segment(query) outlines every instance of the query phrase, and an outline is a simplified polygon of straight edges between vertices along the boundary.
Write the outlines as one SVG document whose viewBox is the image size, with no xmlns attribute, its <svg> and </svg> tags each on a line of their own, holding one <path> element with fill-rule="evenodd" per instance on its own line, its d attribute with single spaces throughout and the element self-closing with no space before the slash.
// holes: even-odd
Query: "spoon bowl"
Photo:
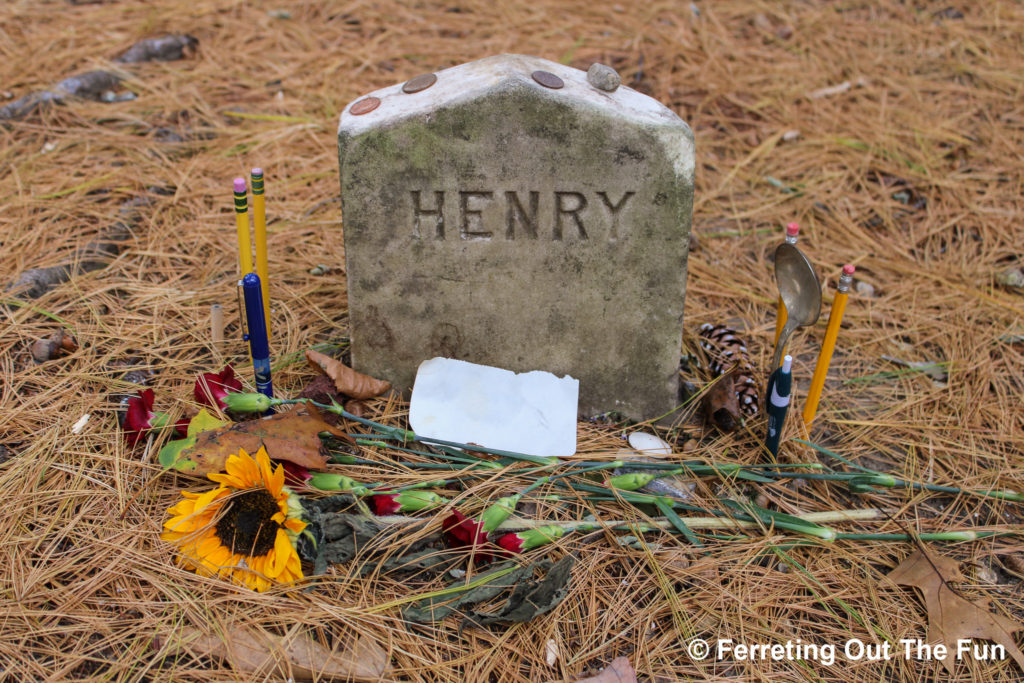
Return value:
<svg viewBox="0 0 1024 683">
<path fill-rule="evenodd" d="M 786 308 L 787 319 L 775 348 L 771 367 L 772 371 L 778 366 L 788 339 L 796 329 L 814 324 L 820 316 L 821 302 L 821 284 L 811 264 L 804 254 L 793 244 L 783 243 L 777 248 L 775 254 L 775 275 L 781 298 Z"/>
</svg>

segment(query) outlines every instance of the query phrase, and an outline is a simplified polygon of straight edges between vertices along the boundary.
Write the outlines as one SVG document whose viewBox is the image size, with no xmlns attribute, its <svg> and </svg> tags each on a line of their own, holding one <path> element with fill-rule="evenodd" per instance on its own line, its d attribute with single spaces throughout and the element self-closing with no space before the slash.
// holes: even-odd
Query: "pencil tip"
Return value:
<svg viewBox="0 0 1024 683">
<path fill-rule="evenodd" d="M 244 193 L 246 190 L 246 182 L 244 178 L 239 177 L 234 179 L 234 192 Z"/>
</svg>

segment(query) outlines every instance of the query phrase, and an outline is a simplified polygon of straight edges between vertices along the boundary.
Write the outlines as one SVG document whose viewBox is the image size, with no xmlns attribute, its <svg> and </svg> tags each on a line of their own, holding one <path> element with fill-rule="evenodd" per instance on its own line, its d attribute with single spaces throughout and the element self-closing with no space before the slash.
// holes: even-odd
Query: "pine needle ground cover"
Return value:
<svg viewBox="0 0 1024 683">
<path fill-rule="evenodd" d="M 167 511 L 196 481 L 160 470 L 152 441 L 128 447 L 116 424 L 116 397 L 149 384 L 172 416 L 195 414 L 192 379 L 232 361 L 244 383 L 252 378 L 235 308 L 236 251 L 229 183 L 258 165 L 267 171 L 276 390 L 294 396 L 313 376 L 301 353 L 315 346 L 343 353 L 348 326 L 335 133 L 340 110 L 364 92 L 503 51 L 532 54 L 586 69 L 595 60 L 617 68 L 625 84 L 662 101 L 692 125 L 697 142 L 697 172 L 686 312 L 688 344 L 701 324 L 725 322 L 744 333 L 761 382 L 771 355 L 776 293 L 770 257 L 788 221 L 801 222 L 801 246 L 823 277 L 826 308 L 844 262 L 858 268 L 828 383 L 809 439 L 861 465 L 910 481 L 986 491 L 1024 487 L 1024 301 L 1020 288 L 1022 184 L 1024 9 L 1013 3 L 587 3 L 226 2 L 163 0 L 147 3 L 9 2 L 0 7 L 0 107 L 91 69 L 124 73 L 112 96 L 44 104 L 0 126 L 0 288 L 27 271 L 70 263 L 77 273 L 30 297 L 0 293 L 0 624 L 0 673 L 12 680 L 250 680 L 219 658 L 176 646 L 198 629 L 264 647 L 240 628 L 286 637 L 299 630 L 340 651 L 360 634 L 387 653 L 392 680 L 501 681 L 576 680 L 625 655 L 643 680 L 1018 681 L 1024 674 L 1013 661 L 963 661 L 950 674 L 939 662 L 900 657 L 880 661 L 696 660 L 686 649 L 691 637 L 753 643 L 874 643 L 925 638 L 928 620 L 919 593 L 881 580 L 917 549 L 912 543 L 871 540 L 815 542 L 769 527 L 740 540 L 702 534 L 702 549 L 666 532 L 623 546 L 614 532 L 569 537 L 534 551 L 535 559 L 576 555 L 569 592 L 557 608 L 525 625 L 460 631 L 455 618 L 423 626 L 402 622 L 400 607 L 410 598 L 444 588 L 437 580 L 359 571 L 359 558 L 307 583 L 256 593 L 183 570 L 160 535 Z M 1023 513 L 1019 502 L 907 489 L 852 492 L 820 480 L 757 484 L 709 478 L 695 492 L 708 499 L 748 500 L 793 515 L 859 508 L 882 508 L 880 519 L 842 524 L 845 532 L 1018 531 Z M 960 562 L 956 591 L 1014 623 L 1024 620 L 1024 545 L 1013 535 L 930 545 L 933 552 Z M 727 435 L 686 422 L 680 429 L 698 443 L 687 458 L 753 464 L 763 422 Z M 113 60 L 140 39 L 170 33 L 196 37 L 178 59 L 124 64 Z M 621 426 L 581 422 L 579 458 L 611 461 L 625 445 Z M 807 387 L 826 315 L 791 340 L 796 380 Z M 414 483 L 372 446 L 361 452 L 381 465 L 345 469 L 352 478 Z M 480 501 L 510 495 L 527 483 L 512 475 L 449 494 Z M 45 363 L 33 361 L 33 346 L 64 328 L 78 341 Z M 384 399 L 369 402 L 367 417 L 396 426 L 406 419 L 408 405 Z M 808 462 L 817 452 L 788 437 L 779 456 L 783 462 Z M 215 303 L 226 312 L 225 343 L 213 346 L 208 318 Z M 564 507 L 538 499 L 535 517 L 557 519 Z M 595 505 L 593 511 L 610 519 L 623 512 Z"/>
</svg>

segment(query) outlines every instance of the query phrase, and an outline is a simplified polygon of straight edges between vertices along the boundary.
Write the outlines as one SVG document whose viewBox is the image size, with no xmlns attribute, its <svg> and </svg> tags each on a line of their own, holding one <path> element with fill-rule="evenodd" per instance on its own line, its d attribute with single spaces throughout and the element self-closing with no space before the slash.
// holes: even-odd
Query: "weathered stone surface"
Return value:
<svg viewBox="0 0 1024 683">
<path fill-rule="evenodd" d="M 419 362 L 440 355 L 517 371 L 543 370 L 580 379 L 581 414 L 617 410 L 637 419 L 668 413 L 676 404 L 688 243 L 692 212 L 694 155 L 692 132 L 682 120 L 658 102 L 624 86 L 611 93 L 593 87 L 582 71 L 534 57 L 502 55 L 440 71 L 435 84 L 415 94 L 404 93 L 400 84 L 371 93 L 382 103 L 366 115 L 343 111 L 339 127 L 339 153 L 353 361 L 355 367 L 404 388 L 411 385 Z M 544 88 L 530 76 L 536 70 L 550 71 L 565 82 L 561 89 Z"/>
</svg>

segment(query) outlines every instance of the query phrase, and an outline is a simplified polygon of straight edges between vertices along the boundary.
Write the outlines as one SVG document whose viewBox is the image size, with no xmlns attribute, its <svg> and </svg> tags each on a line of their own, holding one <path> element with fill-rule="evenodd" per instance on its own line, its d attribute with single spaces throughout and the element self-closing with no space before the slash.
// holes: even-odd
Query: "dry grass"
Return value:
<svg viewBox="0 0 1024 683">
<path fill-rule="evenodd" d="M 372 634 L 392 653 L 396 680 L 501 681 L 569 680 L 624 653 L 649 680 L 910 681 L 947 676 L 934 662 L 716 664 L 691 662 L 683 643 L 690 634 L 758 642 L 834 642 L 925 637 L 923 607 L 911 592 L 877 586 L 877 579 L 911 550 L 906 543 L 841 543 L 777 551 L 791 536 L 768 535 L 749 542 L 708 541 L 708 556 L 693 553 L 673 536 L 647 536 L 660 549 L 622 549 L 606 537 L 563 540 L 552 554 L 580 550 L 571 594 L 560 608 L 528 625 L 458 636 L 451 620 L 425 630 L 400 623 L 397 610 L 369 609 L 438 584 L 386 576 L 363 579 L 341 566 L 311 594 L 292 587 L 257 596 L 179 571 L 156 533 L 185 479 L 156 475 L 152 453 L 125 449 L 106 397 L 130 387 L 122 377 L 129 366 L 150 371 L 161 410 L 189 412 L 192 377 L 223 360 L 209 350 L 209 306 L 224 303 L 229 325 L 226 353 L 247 377 L 231 288 L 236 266 L 228 181 L 256 164 L 267 169 L 277 358 L 347 335 L 343 244 L 337 203 L 336 120 L 343 106 L 363 92 L 500 51 L 534 54 L 584 67 L 595 60 L 616 65 L 626 82 L 666 103 L 693 125 L 699 153 L 694 224 L 701 246 L 691 256 L 686 327 L 730 319 L 745 329 L 760 364 L 769 358 L 775 294 L 768 257 L 786 221 L 801 221 L 803 248 L 827 279 L 826 306 L 842 263 L 852 262 L 877 295 L 851 297 L 830 382 L 811 436 L 852 457 L 915 481 L 1021 489 L 1023 477 L 1024 298 L 994 285 L 994 273 L 1021 260 L 1024 10 L 1012 2 L 964 3 L 962 19 L 938 4 L 699 2 L 699 17 L 683 2 L 604 4 L 563 0 L 528 3 L 340 2 L 248 3 L 212 0 L 161 0 L 148 3 L 7 2 L 0 9 L 0 82 L 15 98 L 85 69 L 101 67 L 139 38 L 171 31 L 195 34 L 201 46 L 190 60 L 137 66 L 129 85 L 139 99 L 115 104 L 75 102 L 0 129 L 0 282 L 27 268 L 53 265 L 116 219 L 118 204 L 155 186 L 166 187 L 110 268 L 74 278 L 28 306 L 0 308 L 0 629 L 0 676 L 12 680 L 225 680 L 234 674 L 216 662 L 151 647 L 154 634 L 239 620 L 272 628 L 303 621 L 339 638 L 357 630 Z M 1019 527 L 1021 507 L 931 494 L 892 493 L 855 500 L 835 486 L 765 487 L 771 504 L 788 512 L 888 506 L 901 526 L 922 531 Z M 975 577 L 963 590 L 1024 618 L 1022 579 L 999 569 L 995 586 Z M 76 334 L 83 348 L 64 360 L 33 365 L 30 344 L 54 330 L 59 319 Z M 1013 538 L 941 547 L 941 551 L 985 569 L 1023 548 Z M 920 374 L 877 375 L 895 369 L 881 355 L 949 363 L 949 385 L 939 387 Z M 705 439 L 699 455 L 753 462 L 757 456 L 749 434 Z M 797 379 L 806 388 L 825 321 L 794 340 Z M 1007 663 L 961 665 L 954 680 L 1019 681 L 1024 673 Z M 619 447 L 616 431 L 584 425 L 585 451 L 592 455 Z M 297 362 L 274 376 L 279 390 L 294 394 L 310 376 Z M 469 497 L 488 498 L 514 488 L 484 482 Z M 808 94 L 846 81 L 851 89 L 816 99 Z M 561 652 L 554 668 L 544 662 L 549 638 Z M 161 143 L 158 128 L 172 128 L 185 142 Z M 378 405 L 379 414 L 397 422 L 404 407 Z M 896 524 L 881 522 L 843 528 L 898 531 Z M 336 268 L 326 278 L 307 274 L 316 263 Z M 93 417 L 78 435 L 70 427 L 86 412 Z M 790 442 L 787 459 L 812 457 Z"/>
</svg>

